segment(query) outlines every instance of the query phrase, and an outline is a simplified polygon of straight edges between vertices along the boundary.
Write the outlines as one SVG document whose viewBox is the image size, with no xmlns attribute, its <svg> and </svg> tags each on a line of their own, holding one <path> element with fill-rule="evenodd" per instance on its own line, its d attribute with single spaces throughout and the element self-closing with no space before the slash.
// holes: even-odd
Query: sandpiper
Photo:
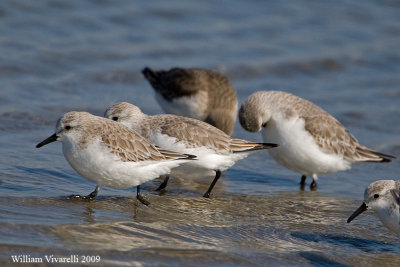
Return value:
<svg viewBox="0 0 400 267">
<path fill-rule="evenodd" d="M 39 148 L 54 141 L 61 141 L 64 156 L 72 167 L 82 176 L 87 179 L 97 183 L 97 187 L 92 193 L 87 196 L 73 195 L 72 198 L 89 199 L 93 199 L 97 194 L 101 186 L 120 189 L 137 186 L 137 199 L 146 205 L 150 204 L 140 195 L 140 184 L 158 177 L 163 174 L 168 174 L 172 168 L 176 167 L 183 163 L 192 161 L 196 156 L 182 154 L 158 148 L 136 132 L 121 124 L 105 118 L 96 116 L 86 112 L 79 112 L 73 111 L 65 114 L 58 120 L 55 133 L 40 143 L 35 147 Z"/>
<path fill-rule="evenodd" d="M 105 113 L 105 117 L 120 122 L 128 127 L 137 131 L 143 136 L 147 138 L 158 146 L 165 149 L 172 149 L 177 152 L 196 155 L 197 160 L 173 169 L 170 176 L 179 175 L 183 175 L 186 177 L 202 174 L 207 175 L 215 175 L 214 179 L 207 191 L 203 196 L 208 198 L 215 184 L 221 175 L 221 172 L 233 166 L 237 161 L 246 157 L 251 153 L 257 150 L 272 148 L 278 145 L 271 143 L 257 143 L 231 137 L 222 131 L 211 125 L 196 119 L 168 114 L 149 116 L 145 114 L 136 106 L 125 102 L 121 102 L 108 108 Z M 164 188 L 168 180 L 168 176 L 165 181 L 159 188 L 159 190 Z"/>
<path fill-rule="evenodd" d="M 189 117 L 201 120 L 211 124 L 229 135 L 233 134 L 237 111 L 237 97 L 234 88 L 228 79 L 220 73 L 210 70 L 195 68 L 173 68 L 167 71 L 162 70 L 158 71 L 154 71 L 147 67 L 141 70 L 145 77 L 150 83 L 155 91 L 157 101 L 166 113 Z"/>
<path fill-rule="evenodd" d="M 399 235 L 400 229 L 399 201 L 400 185 L 400 180 L 395 181 L 393 180 L 380 180 L 372 183 L 367 187 L 364 193 L 364 201 L 362 205 L 348 218 L 347 223 L 349 223 L 356 217 L 360 214 L 368 209 L 373 210 L 377 216 L 387 228 Z"/>
<path fill-rule="evenodd" d="M 264 139 L 281 145 L 277 148 L 269 151 L 273 158 L 280 164 L 291 170 L 302 174 L 300 186 L 304 188 L 306 177 L 310 175 L 313 179 L 310 189 L 316 189 L 316 182 L 319 174 L 326 174 L 338 171 L 350 169 L 352 164 L 362 162 L 389 162 L 395 157 L 380 153 L 360 144 L 345 128 L 342 124 L 324 110 L 309 101 L 288 93 L 280 91 L 260 91 L 251 95 L 242 105 L 239 111 L 239 120 L 244 129 L 251 132 L 257 132 L 263 129 L 262 134 Z"/>
</svg>

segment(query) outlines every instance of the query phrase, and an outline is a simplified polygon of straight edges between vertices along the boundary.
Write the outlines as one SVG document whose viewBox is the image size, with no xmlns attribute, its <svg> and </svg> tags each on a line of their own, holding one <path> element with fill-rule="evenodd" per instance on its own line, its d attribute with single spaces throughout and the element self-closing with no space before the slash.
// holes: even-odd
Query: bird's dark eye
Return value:
<svg viewBox="0 0 400 267">
<path fill-rule="evenodd" d="M 111 120 L 118 121 L 118 117 L 115 116 L 111 118 L 113 119 Z"/>
<path fill-rule="evenodd" d="M 379 198 L 379 194 L 374 194 L 374 198 L 376 199 Z"/>
<path fill-rule="evenodd" d="M 72 127 L 68 125 L 67 124 L 64 128 L 66 129 L 64 130 L 70 130 Z"/>
</svg>

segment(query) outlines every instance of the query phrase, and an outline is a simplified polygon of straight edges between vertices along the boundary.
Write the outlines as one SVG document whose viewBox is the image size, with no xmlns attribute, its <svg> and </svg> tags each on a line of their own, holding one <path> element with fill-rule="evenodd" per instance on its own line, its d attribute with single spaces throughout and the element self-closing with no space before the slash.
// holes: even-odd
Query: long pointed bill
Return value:
<svg viewBox="0 0 400 267">
<path fill-rule="evenodd" d="M 58 135 L 57 137 L 56 133 L 55 133 L 40 143 L 36 145 L 36 148 L 39 148 L 45 145 L 58 140 Z"/>
<path fill-rule="evenodd" d="M 347 223 L 349 223 L 360 214 L 368 209 L 368 207 L 365 202 L 348 218 Z"/>
</svg>

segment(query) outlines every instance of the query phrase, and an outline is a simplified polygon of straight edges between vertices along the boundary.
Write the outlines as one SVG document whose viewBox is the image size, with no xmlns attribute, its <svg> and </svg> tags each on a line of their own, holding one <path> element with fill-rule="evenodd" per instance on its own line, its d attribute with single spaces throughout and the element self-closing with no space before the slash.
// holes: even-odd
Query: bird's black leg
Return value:
<svg viewBox="0 0 400 267">
<path fill-rule="evenodd" d="M 166 175 L 165 179 L 164 180 L 159 186 L 156 190 L 156 191 L 160 191 L 166 188 L 167 185 L 169 180 L 169 175 Z"/>
<path fill-rule="evenodd" d="M 307 176 L 306 175 L 302 175 L 301 177 L 300 186 L 300 190 L 304 190 L 305 186 L 306 178 Z"/>
<path fill-rule="evenodd" d="M 317 187 L 317 184 L 315 180 L 314 179 L 310 185 L 310 190 L 315 191 L 316 191 Z"/>
<path fill-rule="evenodd" d="M 203 197 L 208 198 L 210 197 L 210 194 L 213 188 L 220 177 L 221 175 L 221 171 L 219 170 L 217 170 L 216 173 L 214 180 L 212 182 L 209 187 L 207 191 L 203 196 Z"/>
<path fill-rule="evenodd" d="M 317 174 L 313 174 L 312 177 L 313 180 L 311 184 L 310 185 L 310 190 L 315 191 L 317 190 L 317 182 L 315 182 L 319 179 L 318 178 Z"/>
<path fill-rule="evenodd" d="M 151 203 L 147 201 L 146 201 L 140 193 L 140 185 L 138 185 L 137 188 L 137 199 L 143 204 L 147 206 Z"/>
<path fill-rule="evenodd" d="M 95 190 L 88 195 L 84 197 L 86 198 L 84 199 L 94 199 L 97 195 L 99 191 L 100 187 L 99 189 L 99 186 L 96 186 Z"/>
<path fill-rule="evenodd" d="M 76 199 L 89 200 L 93 200 L 97 195 L 100 189 L 100 187 L 98 186 L 96 186 L 95 190 L 88 195 L 86 196 L 76 195 L 72 195 L 68 198 L 72 199 Z"/>
</svg>

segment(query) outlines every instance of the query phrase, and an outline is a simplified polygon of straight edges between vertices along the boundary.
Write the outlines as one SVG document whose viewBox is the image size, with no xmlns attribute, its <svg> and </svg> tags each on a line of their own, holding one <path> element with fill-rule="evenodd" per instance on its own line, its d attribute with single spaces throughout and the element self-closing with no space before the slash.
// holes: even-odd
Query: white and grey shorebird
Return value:
<svg viewBox="0 0 400 267">
<path fill-rule="evenodd" d="M 173 68 L 167 71 L 162 70 L 158 71 L 154 71 L 147 67 L 142 70 L 143 74 L 155 91 L 157 101 L 166 113 L 189 117 L 204 121 L 216 127 L 229 135 L 233 134 L 237 113 L 238 103 L 236 93 L 232 84 L 226 77 L 217 72 L 209 70 L 196 68 Z"/>
<path fill-rule="evenodd" d="M 360 214 L 365 211 L 369 209 L 373 210 L 378 218 L 380 219 L 385 226 L 398 235 L 400 234 L 400 222 L 399 207 L 400 180 L 395 181 L 393 180 L 380 180 L 372 183 L 367 187 L 364 193 L 364 201 L 362 205 L 348 218 L 347 223 L 349 223 Z"/>
<path fill-rule="evenodd" d="M 312 189 L 316 188 L 316 182 L 319 175 L 350 169 L 352 164 L 362 162 L 389 162 L 395 157 L 380 153 L 360 144 L 345 128 L 341 123 L 325 111 L 311 102 L 291 94 L 280 91 L 259 91 L 249 96 L 247 100 L 243 103 L 239 111 L 239 120 L 244 129 L 251 132 L 257 132 L 261 130 L 264 140 L 280 144 L 278 148 L 269 151 L 270 155 L 280 164 L 291 170 L 301 174 L 301 185 L 304 189 L 306 177 L 311 176 L 313 180 L 311 184 Z"/>
<path fill-rule="evenodd" d="M 193 160 L 196 156 L 182 154 L 158 148 L 136 132 L 121 124 L 105 118 L 96 116 L 86 112 L 79 112 L 73 111 L 65 114 L 58 120 L 55 133 L 40 143 L 35 147 L 39 148 L 54 141 L 61 141 L 64 156 L 72 167 L 82 176 L 87 179 L 97 183 L 96 189 L 87 196 L 72 195 L 71 198 L 92 199 L 98 194 L 100 187 L 107 187 L 119 189 L 137 186 L 137 199 L 146 205 L 150 204 L 140 195 L 140 184 L 156 178 L 165 173 L 169 173 L 171 169 L 185 163 Z"/>
<path fill-rule="evenodd" d="M 196 160 L 176 168 L 172 170 L 171 176 L 178 175 L 183 175 L 186 177 L 191 177 L 205 175 L 215 175 L 214 179 L 207 191 L 203 196 L 208 198 L 215 184 L 221 175 L 221 172 L 231 167 L 238 161 L 246 157 L 254 151 L 276 147 L 278 145 L 271 143 L 257 143 L 231 137 L 215 127 L 199 120 L 170 114 L 166 114 L 151 116 L 144 114 L 138 107 L 126 102 L 121 102 L 108 108 L 105 113 L 105 117 L 119 122 L 137 131 L 143 136 L 158 146 L 165 149 L 170 149 L 182 153 L 192 154 L 197 156 Z M 165 188 L 168 178 L 161 184 L 158 190 Z"/>
</svg>

